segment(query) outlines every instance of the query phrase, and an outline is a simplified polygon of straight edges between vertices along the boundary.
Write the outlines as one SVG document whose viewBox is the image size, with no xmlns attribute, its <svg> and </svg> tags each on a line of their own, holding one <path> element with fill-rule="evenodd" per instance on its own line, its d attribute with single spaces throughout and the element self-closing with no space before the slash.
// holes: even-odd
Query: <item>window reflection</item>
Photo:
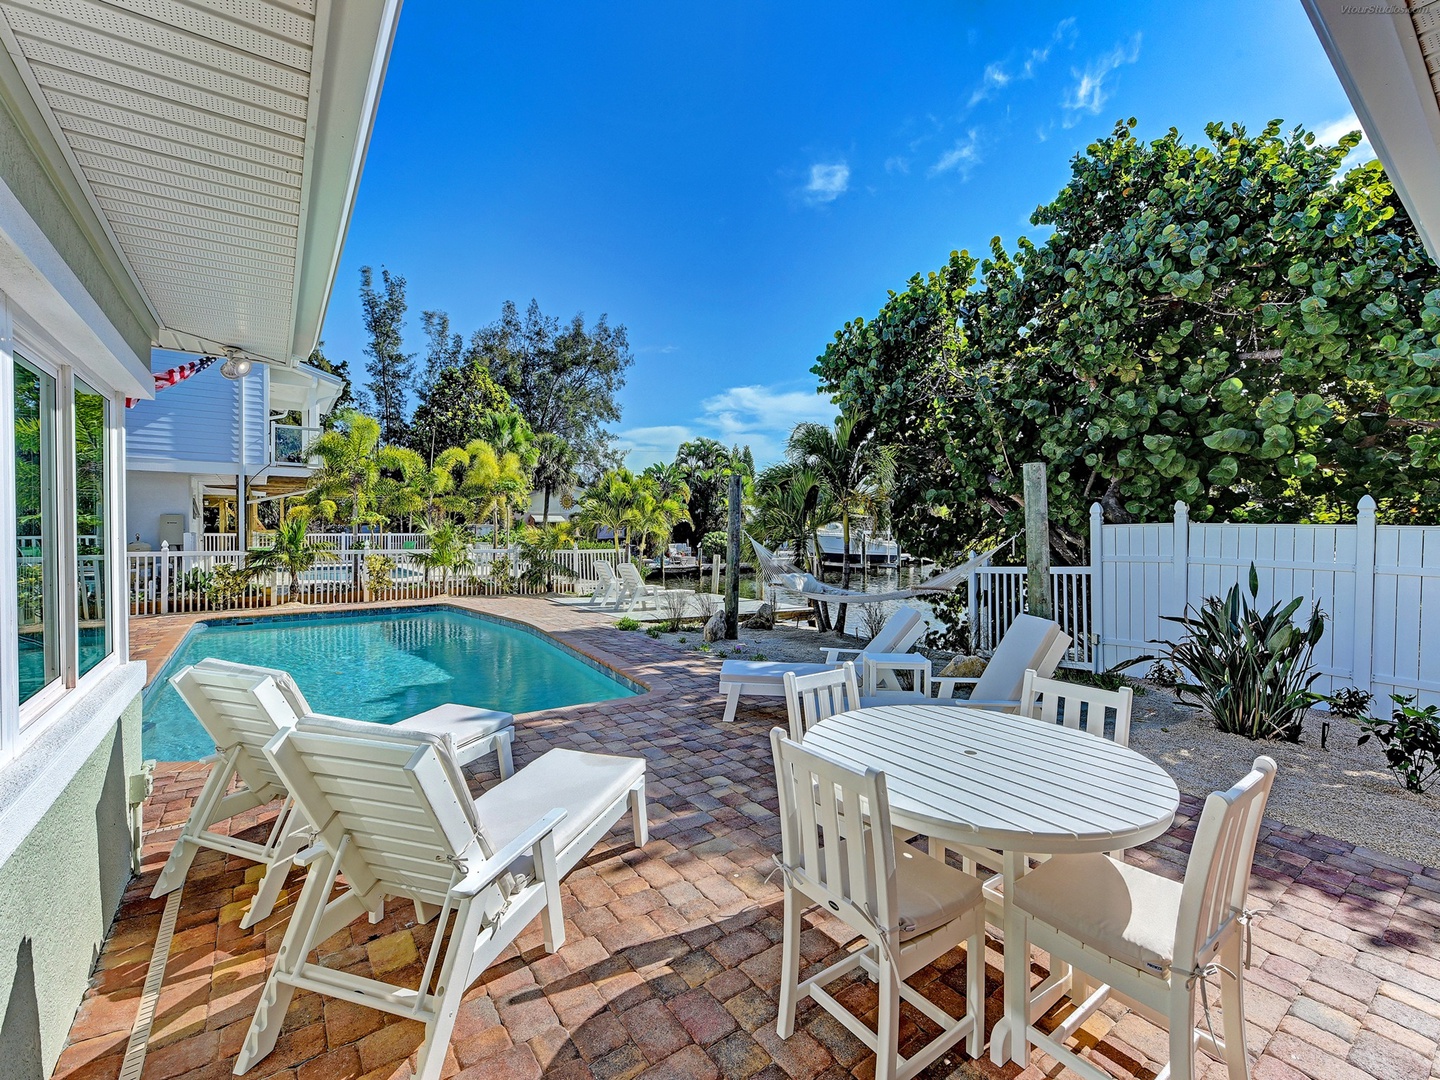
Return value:
<svg viewBox="0 0 1440 1080">
<path fill-rule="evenodd" d="M 75 385 L 75 469 L 78 607 L 78 674 L 83 675 L 111 652 L 107 566 L 107 515 L 109 510 L 106 486 L 106 422 L 108 401 L 77 378 Z"/>
<path fill-rule="evenodd" d="M 55 420 L 55 383 L 53 378 L 16 355 L 14 398 L 15 432 L 18 584 L 19 700 L 24 702 L 59 676 L 59 643 L 55 629 L 57 612 L 52 601 L 56 594 L 56 523 L 54 495 L 56 473 L 54 424 Z"/>
</svg>

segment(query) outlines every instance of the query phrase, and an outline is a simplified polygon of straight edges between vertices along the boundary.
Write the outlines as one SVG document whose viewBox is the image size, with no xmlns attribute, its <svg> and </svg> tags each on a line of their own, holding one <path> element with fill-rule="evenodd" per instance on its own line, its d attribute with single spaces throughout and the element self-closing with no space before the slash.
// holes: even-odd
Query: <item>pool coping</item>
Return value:
<svg viewBox="0 0 1440 1080">
<path fill-rule="evenodd" d="M 353 616 L 373 611 L 452 609 L 464 614 L 482 616 L 521 631 L 550 639 L 551 643 L 621 683 L 635 693 L 611 701 L 627 701 L 634 697 L 667 697 L 671 691 L 670 682 L 656 667 L 639 668 L 631 661 L 604 648 L 590 636 L 595 632 L 617 633 L 611 621 L 594 612 L 578 612 L 535 597 L 438 597 L 393 602 L 352 604 L 287 610 L 208 612 L 153 617 L 130 621 L 131 658 L 147 663 L 145 694 L 149 691 L 196 624 L 273 619 Z M 517 722 L 538 717 L 561 719 L 579 711 L 604 706 L 606 701 L 586 702 L 515 714 Z M 136 643 L 137 636 L 151 640 Z"/>
</svg>

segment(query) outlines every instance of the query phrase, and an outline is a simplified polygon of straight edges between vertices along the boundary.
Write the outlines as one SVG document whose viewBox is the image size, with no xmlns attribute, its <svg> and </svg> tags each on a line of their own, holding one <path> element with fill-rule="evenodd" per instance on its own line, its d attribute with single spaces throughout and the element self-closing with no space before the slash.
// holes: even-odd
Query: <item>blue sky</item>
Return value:
<svg viewBox="0 0 1440 1080">
<path fill-rule="evenodd" d="M 679 440 L 702 435 L 751 444 L 762 462 L 776 456 L 795 421 L 833 417 L 808 370 L 839 325 L 874 312 L 912 273 L 937 268 L 953 248 L 986 251 L 990 238 L 1035 233 L 1027 217 L 1066 182 L 1070 159 L 1122 117 L 1135 116 L 1148 137 L 1174 126 L 1197 140 L 1211 119 L 1259 126 L 1277 116 L 1335 137 L 1358 124 L 1298 2 L 1073 5 L 990 3 L 462 4 L 406 0 L 357 205 L 324 332 L 328 354 L 363 366 L 357 268 L 385 265 L 409 280 L 408 349 L 423 352 L 420 311 L 443 308 L 463 333 L 494 319 L 506 298 L 566 318 L 577 310 L 627 325 L 635 357 L 615 431 L 633 467 L 672 457 Z"/>
</svg>

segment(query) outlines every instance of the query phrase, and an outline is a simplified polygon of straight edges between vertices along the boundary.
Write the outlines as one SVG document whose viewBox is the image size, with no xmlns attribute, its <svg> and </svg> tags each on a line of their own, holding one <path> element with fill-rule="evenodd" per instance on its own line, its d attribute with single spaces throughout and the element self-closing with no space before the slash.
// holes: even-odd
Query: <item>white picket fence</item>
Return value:
<svg viewBox="0 0 1440 1080">
<path fill-rule="evenodd" d="M 235 595 L 223 596 L 217 587 L 226 567 L 239 568 L 246 559 L 239 551 L 188 551 L 126 552 L 130 613 L 137 616 L 262 608 L 296 600 L 315 605 L 425 598 L 442 595 L 482 595 L 503 593 L 525 595 L 590 593 L 596 587 L 598 562 L 615 563 L 615 553 L 608 549 L 563 549 L 553 554 L 557 568 L 547 582 L 529 581 L 523 573 L 523 554 L 519 546 L 494 548 L 477 545 L 471 549 L 471 565 L 448 573 L 426 569 L 421 561 L 426 549 L 402 549 L 396 544 L 369 550 L 340 551 L 300 576 L 298 593 L 292 596 L 288 574 L 281 572 L 254 573 Z"/>
<path fill-rule="evenodd" d="M 991 653 L 1017 615 L 1025 611 L 1026 567 L 984 565 L 973 571 L 970 578 L 972 648 L 984 655 Z M 1089 567 L 1053 567 L 1051 573 L 1051 599 L 1053 616 L 1073 641 L 1061 661 L 1062 666 L 1092 671 L 1095 665 L 1092 625 L 1092 581 Z"/>
</svg>

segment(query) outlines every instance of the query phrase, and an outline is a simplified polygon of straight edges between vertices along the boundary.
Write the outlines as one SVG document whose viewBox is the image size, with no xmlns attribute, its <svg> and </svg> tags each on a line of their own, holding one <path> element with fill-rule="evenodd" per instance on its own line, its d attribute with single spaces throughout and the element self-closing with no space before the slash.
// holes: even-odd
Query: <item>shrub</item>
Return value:
<svg viewBox="0 0 1440 1080">
<path fill-rule="evenodd" d="M 683 590 L 666 590 L 658 597 L 658 609 L 664 617 L 666 629 L 671 632 L 679 631 L 694 594 Z"/>
<path fill-rule="evenodd" d="M 1389 721 L 1368 717 L 1359 721 L 1364 732 L 1357 741 L 1357 745 L 1363 745 L 1373 737 L 1381 744 L 1388 765 L 1409 791 L 1423 793 L 1440 772 L 1440 706 L 1433 704 L 1420 708 L 1414 707 L 1415 696 L 1391 695 L 1396 706 Z"/>
<path fill-rule="evenodd" d="M 657 639 L 661 637 L 662 631 L 656 627 L 651 627 L 644 630 L 647 636 L 653 639 Z"/>
<path fill-rule="evenodd" d="M 1359 719 L 1367 716 L 1374 695 L 1352 686 L 1344 688 L 1328 697 L 1331 715 L 1349 719 Z"/>
<path fill-rule="evenodd" d="M 207 592 L 207 598 L 211 607 L 223 609 L 233 606 L 243 595 L 252 577 L 252 571 L 244 566 L 221 563 L 216 565 L 211 573 L 211 579 Z"/>
<path fill-rule="evenodd" d="M 1181 684 L 1181 675 L 1174 665 L 1161 661 L 1156 661 L 1149 669 L 1146 675 L 1146 679 L 1162 689 L 1174 690 Z"/>
<path fill-rule="evenodd" d="M 372 589 L 385 590 L 393 588 L 393 575 L 396 568 L 396 560 L 391 556 L 376 554 L 365 555 L 364 564 L 366 579 Z"/>
<path fill-rule="evenodd" d="M 641 629 L 641 623 L 632 617 L 628 616 L 624 616 L 615 622 L 615 629 L 622 631 L 634 631 Z"/>
<path fill-rule="evenodd" d="M 1207 597 L 1193 614 L 1164 617 L 1183 626 L 1186 634 L 1176 643 L 1154 642 L 1165 647 L 1166 659 L 1195 680 L 1177 684 L 1177 693 L 1193 696 L 1211 714 L 1219 730 L 1256 739 L 1299 740 L 1304 712 L 1323 698 L 1310 689 L 1320 673 L 1311 671 L 1313 650 L 1324 632 L 1324 615 L 1316 604 L 1303 628 L 1290 621 L 1303 602 L 1303 596 L 1261 612 L 1254 604 L 1259 592 L 1258 574 L 1252 563 L 1249 576 L 1249 597 L 1243 597 L 1238 583 L 1223 597 Z"/>
</svg>

